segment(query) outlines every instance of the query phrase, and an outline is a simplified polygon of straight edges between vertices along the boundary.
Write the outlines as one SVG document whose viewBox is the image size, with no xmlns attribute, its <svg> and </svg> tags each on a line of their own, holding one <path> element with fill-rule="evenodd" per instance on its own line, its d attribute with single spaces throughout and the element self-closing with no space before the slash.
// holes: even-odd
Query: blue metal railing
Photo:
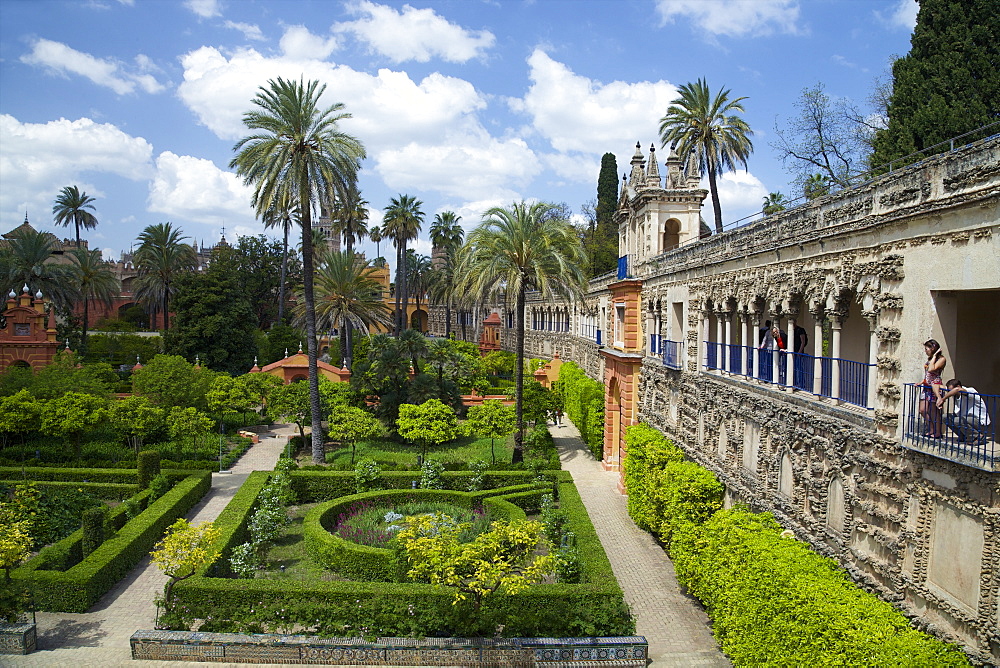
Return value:
<svg viewBox="0 0 1000 668">
<path fill-rule="evenodd" d="M 706 350 L 706 363 L 705 361 L 706 368 L 716 370 L 720 368 L 718 365 L 720 357 L 720 349 L 722 344 L 707 341 L 705 342 Z"/>
<path fill-rule="evenodd" d="M 630 264 L 631 266 L 630 256 L 627 255 L 618 257 L 617 278 L 619 281 L 630 277 Z"/>
<path fill-rule="evenodd" d="M 649 354 L 654 355 L 659 354 L 662 338 L 660 335 L 654 334 L 650 334 Z"/>
<path fill-rule="evenodd" d="M 666 367 L 677 370 L 681 370 L 683 365 L 681 357 L 683 348 L 682 342 L 667 340 L 663 340 L 661 343 L 663 362 Z"/>
<path fill-rule="evenodd" d="M 927 400 L 924 386 L 911 384 L 904 384 L 903 401 L 904 411 L 902 443 L 906 447 L 923 451 L 945 459 L 993 471 L 1000 463 L 1000 448 L 998 444 L 997 420 L 1000 416 L 1000 395 L 961 393 L 946 400 L 939 409 L 935 400 Z"/>
</svg>

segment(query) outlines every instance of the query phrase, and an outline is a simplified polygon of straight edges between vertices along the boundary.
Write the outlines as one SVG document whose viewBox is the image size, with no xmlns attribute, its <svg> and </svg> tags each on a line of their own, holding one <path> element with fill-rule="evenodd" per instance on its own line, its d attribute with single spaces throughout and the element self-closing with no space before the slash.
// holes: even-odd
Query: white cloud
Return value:
<svg viewBox="0 0 1000 668">
<path fill-rule="evenodd" d="M 226 20 L 223 25 L 227 28 L 239 31 L 239 32 L 243 33 L 245 39 L 256 41 L 263 41 L 266 39 L 258 25 L 239 22 L 235 22 L 230 20 Z"/>
<path fill-rule="evenodd" d="M 745 170 L 739 170 L 724 173 L 717 181 L 724 224 L 728 225 L 738 219 L 761 210 L 763 198 L 767 196 L 768 190 L 758 178 Z M 704 204 L 702 215 L 714 231 L 714 215 L 711 202 L 711 194 Z M 701 183 L 701 187 L 708 189 L 707 179 Z"/>
<path fill-rule="evenodd" d="M 144 180 L 152 174 L 152 146 L 143 138 L 130 136 L 111 124 L 99 124 L 85 117 L 74 121 L 62 119 L 42 124 L 22 123 L 12 116 L 3 113 L 0 117 L 0 141 L 4 145 L 0 157 L 0 211 L 6 220 L 24 215 L 25 208 L 35 213 L 33 219 L 47 218 L 55 196 L 64 185 L 75 183 L 92 196 L 102 195 L 99 191 L 83 182 L 82 175 L 88 173 L 109 173 L 132 180 Z M 37 216 L 40 210 L 46 216 Z"/>
<path fill-rule="evenodd" d="M 604 84 L 576 74 L 565 65 L 552 59 L 543 50 L 537 49 L 528 59 L 532 85 L 523 99 L 511 100 L 511 108 L 530 114 L 535 130 L 547 139 L 558 152 L 576 151 L 593 155 L 609 151 L 626 150 L 638 139 L 649 141 L 657 136 L 658 121 L 677 94 L 677 89 L 666 81 L 629 83 L 618 81 Z M 596 178 L 594 171 L 589 178 Z"/>
<path fill-rule="evenodd" d="M 243 113 L 251 109 L 251 101 L 260 86 L 277 77 L 316 79 L 328 84 L 323 103 L 346 102 L 346 109 L 353 117 L 343 122 L 343 129 L 362 139 L 370 153 L 408 141 L 440 140 L 448 131 L 460 126 L 477 126 L 473 114 L 487 103 L 468 81 L 433 73 L 416 83 L 407 73 L 383 69 L 373 75 L 335 64 L 314 60 L 293 60 L 286 58 L 268 58 L 252 49 L 240 50 L 228 58 L 214 48 L 202 47 L 183 56 L 184 81 L 178 88 L 179 97 L 196 115 L 201 123 L 222 139 L 237 139 L 247 134 L 241 120 Z"/>
<path fill-rule="evenodd" d="M 919 7 L 917 0 L 896 0 L 895 5 L 883 11 L 875 10 L 874 13 L 877 19 L 887 26 L 908 31 L 912 31 L 916 24 Z"/>
<path fill-rule="evenodd" d="M 478 136 L 469 135 L 434 144 L 409 143 L 397 149 L 386 149 L 375 156 L 375 170 L 390 188 L 402 191 L 413 189 L 435 190 L 447 196 L 468 199 L 484 198 L 513 186 L 524 186 L 542 170 L 536 156 L 521 139 L 498 140 L 483 133 Z"/>
<path fill-rule="evenodd" d="M 334 24 L 334 30 L 352 34 L 361 41 L 366 43 L 372 51 L 388 58 L 395 63 L 408 61 L 427 62 L 436 56 L 448 62 L 461 63 L 480 56 L 495 44 L 495 36 L 487 30 L 470 31 L 446 20 L 432 9 L 417 9 L 409 5 L 403 5 L 402 10 L 398 11 L 391 7 L 363 0 L 348 8 L 355 14 L 361 16 L 358 20 Z"/>
<path fill-rule="evenodd" d="M 581 183 L 595 181 L 600 169 L 600 160 L 596 158 L 594 154 L 566 153 L 558 153 L 554 154 L 547 154 L 540 156 L 544 164 L 558 176 L 568 182 L 575 183 Z"/>
<path fill-rule="evenodd" d="M 657 0 L 656 8 L 664 24 L 671 23 L 678 17 L 687 17 L 700 29 L 713 35 L 746 36 L 768 35 L 775 32 L 797 34 L 803 31 L 798 25 L 799 5 L 797 0 Z"/>
<path fill-rule="evenodd" d="M 221 4 L 220 0 L 185 0 L 184 5 L 198 16 L 202 18 L 212 18 L 221 15 Z"/>
<path fill-rule="evenodd" d="M 251 192 L 236 175 L 218 168 L 212 161 L 190 156 L 180 156 L 166 150 L 156 158 L 156 172 L 150 184 L 148 203 L 148 210 L 155 213 L 162 213 L 168 218 L 180 218 L 213 225 L 242 225 L 251 229 L 263 229 L 255 223 L 255 217 L 251 204 Z"/>
<path fill-rule="evenodd" d="M 55 73 L 65 76 L 72 74 L 83 76 L 98 85 L 107 87 L 120 95 L 133 93 L 137 87 L 148 93 L 158 93 L 166 87 L 160 83 L 148 71 L 156 69 L 149 58 L 141 54 L 136 57 L 136 71 L 126 71 L 124 64 L 118 61 L 97 58 L 89 54 L 78 51 L 62 43 L 44 39 L 37 39 L 32 45 L 32 51 L 19 59 L 26 64 L 44 67 Z"/>
<path fill-rule="evenodd" d="M 328 57 L 338 46 L 335 37 L 325 38 L 312 34 L 305 26 L 298 25 L 287 28 L 280 41 L 280 48 L 286 57 L 295 60 L 322 60 Z"/>
</svg>

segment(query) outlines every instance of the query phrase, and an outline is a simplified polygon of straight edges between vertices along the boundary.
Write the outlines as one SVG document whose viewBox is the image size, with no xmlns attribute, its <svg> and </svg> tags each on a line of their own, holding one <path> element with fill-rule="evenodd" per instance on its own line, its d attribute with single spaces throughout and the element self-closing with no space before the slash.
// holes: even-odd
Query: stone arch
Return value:
<svg viewBox="0 0 1000 668">
<path fill-rule="evenodd" d="M 843 532 L 846 519 L 846 505 L 844 485 L 839 476 L 833 476 L 827 487 L 826 518 L 826 525 L 830 528 L 838 532 Z"/>
<path fill-rule="evenodd" d="M 675 218 L 671 218 L 665 222 L 662 237 L 662 250 L 667 251 L 678 247 L 680 242 L 681 222 Z"/>
<path fill-rule="evenodd" d="M 725 421 L 722 421 L 719 426 L 717 448 L 717 454 L 719 458 L 724 460 L 726 458 L 728 451 L 728 445 L 729 439 Z"/>
<path fill-rule="evenodd" d="M 756 474 L 758 469 L 760 438 L 760 426 L 755 420 L 746 420 L 744 424 L 744 433 L 742 453 L 742 465 L 744 469 L 752 473 Z"/>
<path fill-rule="evenodd" d="M 792 461 L 789 450 L 785 449 L 781 451 L 778 469 L 777 486 L 778 493 L 789 498 L 794 497 L 794 474 Z"/>
</svg>

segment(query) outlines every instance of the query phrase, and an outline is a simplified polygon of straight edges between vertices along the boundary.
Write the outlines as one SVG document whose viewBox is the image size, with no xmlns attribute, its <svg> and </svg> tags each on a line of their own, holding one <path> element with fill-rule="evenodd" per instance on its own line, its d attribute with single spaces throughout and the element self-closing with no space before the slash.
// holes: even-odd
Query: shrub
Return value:
<svg viewBox="0 0 1000 668">
<path fill-rule="evenodd" d="M 85 559 L 88 556 L 105 541 L 105 531 L 107 520 L 107 507 L 103 505 L 93 508 L 89 508 L 83 512 L 81 520 L 82 528 L 82 554 Z"/>
<path fill-rule="evenodd" d="M 442 479 L 442 475 L 444 468 L 441 462 L 433 459 L 429 459 L 424 461 L 421 467 L 421 477 L 419 486 L 423 489 L 431 489 L 438 490 L 445 489 L 445 485 Z"/>
<path fill-rule="evenodd" d="M 647 424 L 640 424 L 628 426 L 626 433 L 627 456 L 624 461 L 624 482 L 628 496 L 627 501 L 629 514 L 638 527 L 648 531 L 659 531 L 662 520 L 662 509 L 657 502 L 657 490 L 662 472 L 668 463 L 683 461 L 683 453 L 658 431 Z"/>
<path fill-rule="evenodd" d="M 149 485 L 150 493 L 150 501 L 154 501 L 163 496 L 170 487 L 171 483 L 168 477 L 161 473 L 152 478 Z"/>
<path fill-rule="evenodd" d="M 811 551 L 804 543 L 781 535 L 781 527 L 770 514 L 755 514 L 742 507 L 717 512 L 701 526 L 691 523 L 676 531 L 671 550 L 679 581 L 705 604 L 713 621 L 714 634 L 735 665 L 858 665 L 887 666 L 964 666 L 969 664 L 959 650 L 911 627 L 907 618 L 890 604 L 859 588 L 834 562 Z"/>
<path fill-rule="evenodd" d="M 137 458 L 137 464 L 138 484 L 141 490 L 149 487 L 152 479 L 160 473 L 160 453 L 157 451 L 146 450 L 138 453 Z"/>
<path fill-rule="evenodd" d="M 573 423 L 579 429 L 582 439 L 596 459 L 601 460 L 603 456 L 604 426 L 604 385 L 588 377 L 580 367 L 571 361 L 563 364 L 560 370 L 559 383 L 562 389 L 565 412 Z"/>
<path fill-rule="evenodd" d="M 362 459 L 355 465 L 354 473 L 355 491 L 358 493 L 369 491 L 377 487 L 382 471 L 374 459 L 367 457 Z"/>
</svg>

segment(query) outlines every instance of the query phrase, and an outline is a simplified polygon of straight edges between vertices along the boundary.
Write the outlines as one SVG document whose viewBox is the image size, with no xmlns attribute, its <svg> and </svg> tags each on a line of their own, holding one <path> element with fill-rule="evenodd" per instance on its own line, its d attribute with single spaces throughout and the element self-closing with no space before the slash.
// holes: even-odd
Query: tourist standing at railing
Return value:
<svg viewBox="0 0 1000 668">
<path fill-rule="evenodd" d="M 787 347 L 787 334 L 776 326 L 771 329 L 772 350 L 785 350 Z"/>
<path fill-rule="evenodd" d="M 946 365 L 946 361 L 941 351 L 939 343 L 933 339 L 928 339 L 924 344 L 924 349 L 927 359 L 924 365 L 924 377 L 921 383 L 923 391 L 919 410 L 926 422 L 926 430 L 923 435 L 930 438 L 941 438 L 942 432 L 941 411 L 938 405 L 938 401 L 942 395 L 942 384 L 941 375 Z"/>
<path fill-rule="evenodd" d="M 771 320 L 766 320 L 764 326 L 759 328 L 759 349 L 771 349 L 773 345 L 773 342 L 771 338 L 772 322 Z"/>
<path fill-rule="evenodd" d="M 796 324 L 793 331 L 794 333 L 794 344 L 793 349 L 795 353 L 803 354 L 805 353 L 805 349 L 808 343 L 808 335 L 805 329 L 801 325 Z"/>
<path fill-rule="evenodd" d="M 935 406 L 942 410 L 947 398 L 956 397 L 954 413 L 944 416 L 944 422 L 950 429 L 956 433 L 960 442 L 964 442 L 970 446 L 981 446 L 986 444 L 987 439 L 986 432 L 990 422 L 989 412 L 983 398 L 975 388 L 970 386 L 964 386 L 960 380 L 952 379 L 946 384 L 947 390 L 937 401 Z"/>
</svg>

